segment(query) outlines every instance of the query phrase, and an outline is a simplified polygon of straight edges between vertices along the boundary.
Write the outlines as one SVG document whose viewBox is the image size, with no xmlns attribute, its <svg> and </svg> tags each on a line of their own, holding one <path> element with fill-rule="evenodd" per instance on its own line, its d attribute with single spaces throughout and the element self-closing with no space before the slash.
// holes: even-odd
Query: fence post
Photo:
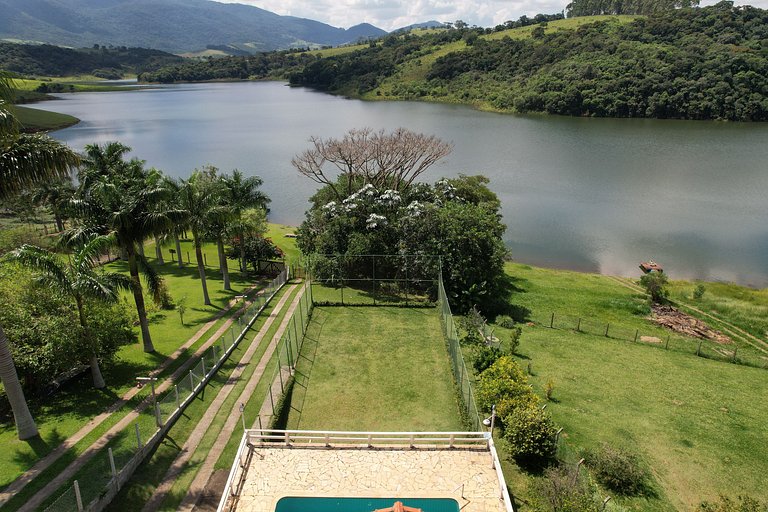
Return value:
<svg viewBox="0 0 768 512">
<path fill-rule="evenodd" d="M 608 337 L 609 329 L 609 325 L 611 324 L 606 324 L 606 328 L 604 336 L 607 337 Z"/>
<path fill-rule="evenodd" d="M 187 259 L 189 265 L 190 262 L 190 255 L 188 250 L 187 252 Z"/>
<path fill-rule="evenodd" d="M 201 356 L 201 358 L 200 362 L 202 370 L 203 378 L 204 378 L 206 374 L 205 361 L 204 356 L 205 358 L 205 354 L 204 352 Z"/>
<path fill-rule="evenodd" d="M 305 332 L 304 323 L 303 318 L 304 320 L 303 306 L 302 304 L 304 300 L 304 297 L 306 297 L 306 293 L 299 302 L 298 304 L 299 308 L 300 316 L 302 319 L 301 326 L 302 324 L 302 336 Z"/>
<path fill-rule="evenodd" d="M 555 314 L 553 311 L 551 315 L 550 328 L 553 328 Z"/>
<path fill-rule="evenodd" d="M 207 263 L 207 254 L 205 253 L 203 254 L 204 258 L 204 266 L 205 266 L 209 265 Z"/>
<path fill-rule="evenodd" d="M 215 344 L 211 346 L 211 347 L 213 358 L 214 366 L 215 366 L 218 360 L 216 353 L 216 346 Z"/>
<path fill-rule="evenodd" d="M 636 329 L 635 337 L 634 338 L 634 342 L 637 342 L 638 338 L 639 331 L 640 330 Z"/>
<path fill-rule="evenodd" d="M 576 329 L 577 332 L 580 332 L 580 329 L 581 319 L 579 316 Z"/>
<path fill-rule="evenodd" d="M 670 338 L 670 335 L 668 335 L 665 346 L 665 349 L 668 350 Z"/>
<path fill-rule="evenodd" d="M 112 447 L 108 448 L 108 454 L 110 465 L 111 473 L 113 478 L 117 478 L 117 472 L 113 454 Z"/>
<path fill-rule="evenodd" d="M 225 340 L 225 336 L 223 336 L 221 337 L 221 341 L 223 352 L 224 353 L 226 353 L 227 349 Z"/>
<path fill-rule="evenodd" d="M 190 384 L 191 390 L 194 390 L 195 385 L 194 382 L 193 370 L 190 370 L 189 373 L 190 380 Z"/>
<path fill-rule="evenodd" d="M 299 340 L 300 342 L 300 338 L 298 335 L 298 329 L 296 325 L 297 318 L 295 314 L 293 316 L 293 321 L 294 337 L 298 346 Z"/>
<path fill-rule="evenodd" d="M 695 355 L 699 356 L 701 355 L 701 351 L 702 341 L 700 341 L 697 350 L 697 354 Z"/>
<path fill-rule="evenodd" d="M 139 425 L 137 422 L 135 425 L 135 431 L 137 439 L 137 450 L 141 450 L 142 446 L 141 436 L 140 435 Z"/>
<path fill-rule="evenodd" d="M 180 409 L 180 397 L 178 389 L 178 385 L 174 385 L 175 397 L 177 408 L 178 409 Z"/>
<path fill-rule="evenodd" d="M 81 495 L 79 485 L 77 480 L 75 480 L 74 483 L 74 489 L 76 501 L 78 512 L 82 512 L 83 511 L 83 507 Z"/>
<path fill-rule="evenodd" d="M 274 418 L 275 414 L 275 410 L 274 401 L 272 394 L 272 387 L 270 382 L 269 391 L 270 400 L 272 411 L 272 415 Z"/>
<path fill-rule="evenodd" d="M 278 374 L 281 387 L 281 393 L 284 393 L 284 388 L 282 374 L 282 363 L 280 357 L 280 352 L 278 349 L 277 353 L 278 359 Z M 271 382 L 270 385 L 271 387 Z"/>
<path fill-rule="evenodd" d="M 373 292 L 373 303 L 375 307 L 376 305 L 376 285 L 375 270 L 376 264 L 375 266 L 376 257 L 375 255 L 370 257 L 372 257 L 372 270 Z"/>
<path fill-rule="evenodd" d="M 295 360 L 292 353 L 290 339 L 289 341 L 286 345 L 286 354 L 288 361 L 289 368 L 295 368 Z M 298 341 L 297 344 L 298 346 Z"/>
<path fill-rule="evenodd" d="M 736 363 L 736 358 L 738 347 L 735 347 L 733 353 L 732 362 Z"/>
</svg>

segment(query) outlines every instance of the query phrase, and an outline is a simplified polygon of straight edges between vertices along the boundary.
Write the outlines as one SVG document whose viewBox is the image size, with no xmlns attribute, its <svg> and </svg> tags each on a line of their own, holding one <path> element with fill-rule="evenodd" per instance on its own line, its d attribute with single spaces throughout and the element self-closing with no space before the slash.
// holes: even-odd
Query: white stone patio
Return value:
<svg viewBox="0 0 768 512">
<path fill-rule="evenodd" d="M 492 464 L 493 456 L 489 449 L 476 448 L 420 447 L 351 448 L 302 445 L 265 447 L 261 445 L 253 447 L 253 453 L 233 509 L 239 512 L 273 512 L 279 498 L 287 496 L 426 498 L 454 498 L 463 512 L 503 512 L 507 510 L 502 499 L 498 475 Z"/>
</svg>

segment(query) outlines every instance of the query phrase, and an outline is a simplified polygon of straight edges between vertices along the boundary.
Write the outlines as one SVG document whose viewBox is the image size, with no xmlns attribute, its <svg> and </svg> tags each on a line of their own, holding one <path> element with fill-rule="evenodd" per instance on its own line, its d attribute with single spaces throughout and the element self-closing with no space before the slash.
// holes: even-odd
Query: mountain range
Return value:
<svg viewBox="0 0 768 512">
<path fill-rule="evenodd" d="M 366 23 L 343 29 L 312 20 L 280 15 L 256 7 L 240 4 L 227 4 L 206 0 L 0 0 L 0 39 L 29 42 L 40 42 L 73 47 L 89 47 L 97 44 L 105 45 L 152 48 L 177 53 L 201 51 L 207 48 L 232 48 L 232 53 L 253 52 L 302 47 L 334 46 L 385 35 L 386 31 Z"/>
</svg>

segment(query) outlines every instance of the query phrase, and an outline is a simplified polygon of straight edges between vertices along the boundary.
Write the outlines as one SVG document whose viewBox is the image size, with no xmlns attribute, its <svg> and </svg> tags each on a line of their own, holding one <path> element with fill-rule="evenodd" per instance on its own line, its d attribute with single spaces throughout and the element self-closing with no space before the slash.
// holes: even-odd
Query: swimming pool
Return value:
<svg viewBox="0 0 768 512">
<path fill-rule="evenodd" d="M 400 501 L 406 507 L 418 508 L 425 512 L 459 512 L 459 505 L 456 500 L 449 498 L 390 498 L 324 497 L 284 497 L 279 500 L 274 512 L 371 512 L 375 510 L 392 507 L 396 501 Z"/>
</svg>

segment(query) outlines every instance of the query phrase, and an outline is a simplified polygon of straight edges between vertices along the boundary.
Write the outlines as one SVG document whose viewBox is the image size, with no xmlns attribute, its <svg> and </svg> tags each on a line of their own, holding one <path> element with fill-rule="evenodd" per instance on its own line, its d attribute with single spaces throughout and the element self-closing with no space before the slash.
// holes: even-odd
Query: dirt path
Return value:
<svg viewBox="0 0 768 512">
<path fill-rule="evenodd" d="M 764 353 L 768 354 L 768 342 L 757 337 L 732 324 L 726 320 L 683 302 L 677 300 L 671 302 L 681 308 L 684 308 L 711 319 L 721 324 L 723 331 L 731 337 L 749 345 Z M 636 292 L 646 294 L 645 290 L 641 287 L 627 280 L 614 276 L 605 276 L 625 287 Z"/>
<path fill-rule="evenodd" d="M 240 421 L 239 404 L 247 402 L 257 386 L 279 342 L 290 323 L 293 314 L 304 293 L 303 286 L 294 298 L 282 321 L 243 390 L 228 415 L 225 425 L 220 429 L 215 442 L 205 459 L 190 487 L 187 496 L 178 510 L 191 510 L 204 488 L 213 471 L 213 467 Z M 171 465 L 153 495 L 143 508 L 141 512 L 152 512 L 158 510 L 180 474 L 189 461 L 217 415 L 224 401 L 228 398 L 267 332 L 269 327 L 266 323 L 251 344 L 235 369 L 185 443 L 181 451 Z M 292 289 L 284 295 L 284 299 L 288 298 L 297 285 L 293 285 Z M 270 318 L 270 324 L 276 319 L 276 315 Z"/>
<path fill-rule="evenodd" d="M 71 448 L 116 412 L 141 390 L 135 386 L 125 393 L 104 412 L 94 418 L 13 482 L 0 493 L 0 507 L 27 485 Z M 33 496 L 19 511 L 32 510 L 60 487 L 68 478 L 74 474 L 118 433 L 138 417 L 139 413 L 151 405 L 151 397 L 148 396 L 123 418 L 90 446 L 64 470 Z M 239 311 L 224 323 L 206 342 L 202 344 L 188 360 L 156 388 L 156 392 L 160 393 L 170 388 L 174 380 L 186 372 L 196 360 L 196 358 L 211 346 L 236 320 L 243 311 Z M 239 303 L 237 299 L 233 300 L 211 320 L 205 324 L 189 339 L 149 374 L 155 376 L 170 365 L 188 348 L 196 342 L 220 319 Z M 254 286 L 246 291 L 253 291 Z"/>
</svg>

